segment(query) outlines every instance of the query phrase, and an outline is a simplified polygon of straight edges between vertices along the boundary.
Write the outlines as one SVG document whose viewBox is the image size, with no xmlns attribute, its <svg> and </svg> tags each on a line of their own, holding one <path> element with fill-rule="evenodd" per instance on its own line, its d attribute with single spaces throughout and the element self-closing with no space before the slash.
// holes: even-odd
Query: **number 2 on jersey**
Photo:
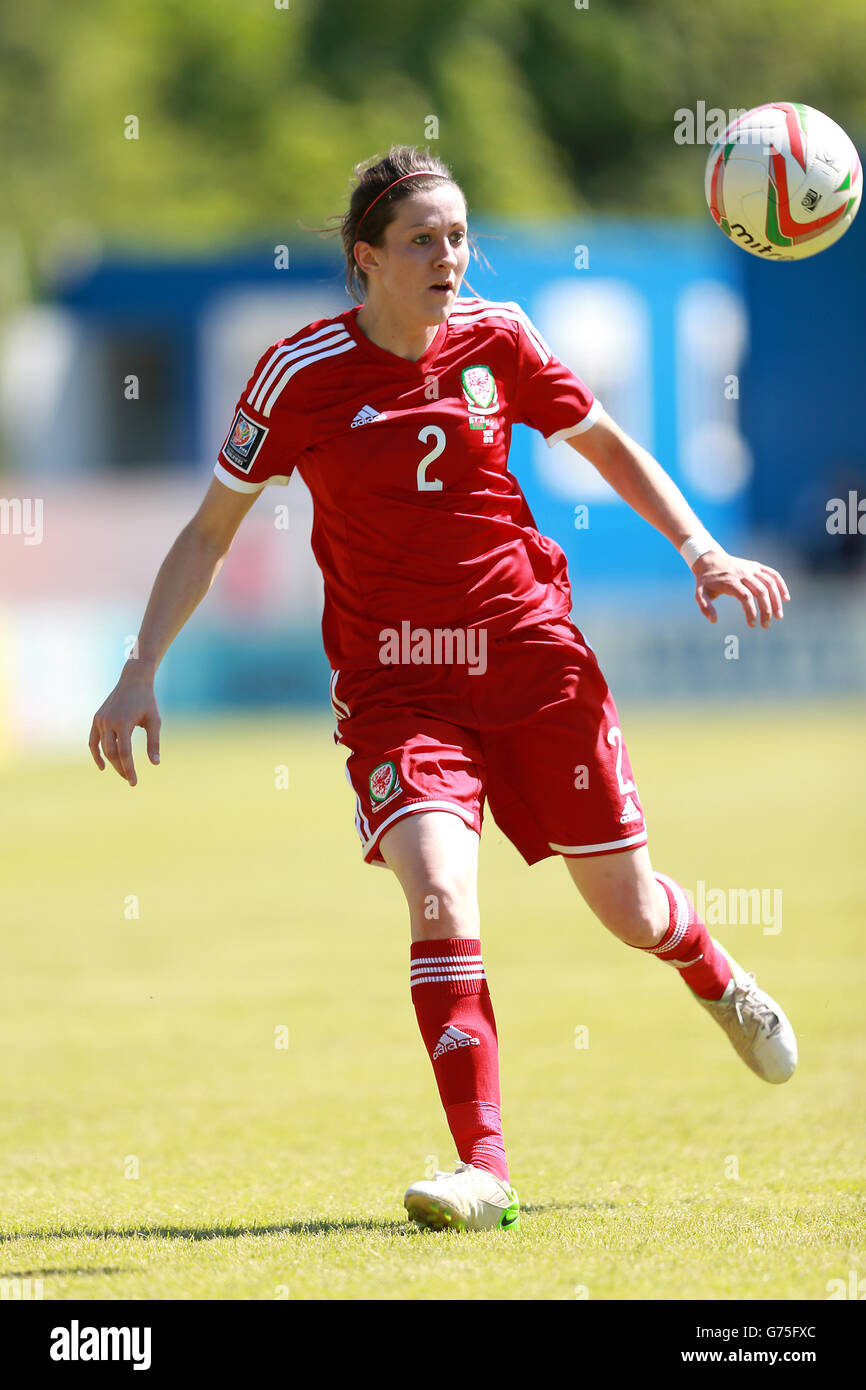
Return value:
<svg viewBox="0 0 866 1390">
<path fill-rule="evenodd" d="M 607 742 L 611 747 L 616 746 L 616 773 L 619 789 L 623 796 L 636 791 L 635 784 L 629 779 L 624 780 L 622 774 L 622 735 L 619 726 L 611 726 L 607 736 Z"/>
<path fill-rule="evenodd" d="M 444 485 L 442 480 L 436 478 L 428 479 L 425 471 L 427 466 L 440 456 L 445 447 L 446 441 L 444 430 L 440 427 L 435 425 L 428 425 L 419 432 L 418 438 L 420 442 L 425 443 L 432 439 L 436 441 L 433 448 L 422 458 L 418 465 L 417 474 L 417 490 L 422 491 L 435 491 L 442 490 Z"/>
</svg>

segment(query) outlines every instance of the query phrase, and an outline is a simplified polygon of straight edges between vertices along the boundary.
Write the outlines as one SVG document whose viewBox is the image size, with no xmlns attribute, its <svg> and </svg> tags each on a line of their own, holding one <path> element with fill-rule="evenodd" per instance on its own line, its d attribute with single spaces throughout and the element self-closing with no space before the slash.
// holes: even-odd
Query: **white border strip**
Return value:
<svg viewBox="0 0 866 1390">
<path fill-rule="evenodd" d="M 416 957 L 412 959 L 411 969 L 415 970 L 418 966 L 443 967 L 452 967 L 456 964 L 471 965 L 480 965 L 482 961 L 482 956 L 479 952 L 466 955 L 442 955 L 430 957 Z"/>
<path fill-rule="evenodd" d="M 554 851 L 566 855 L 580 856 L 609 852 L 647 843 L 647 832 L 644 830 L 632 836 L 617 840 L 596 844 L 572 846 L 564 846 L 549 842 L 549 846 Z"/>
<path fill-rule="evenodd" d="M 225 485 L 234 491 L 242 493 L 255 493 L 260 491 L 267 485 L 267 481 L 278 481 L 287 483 L 289 479 L 270 480 L 260 483 L 252 483 L 238 479 L 225 468 L 218 460 L 214 468 L 214 475 Z"/>
<path fill-rule="evenodd" d="M 338 669 L 332 672 L 330 683 L 330 696 L 332 708 L 338 721 L 342 718 L 350 718 L 350 712 L 346 704 L 338 696 L 336 692 L 336 683 L 341 671 Z"/>
<path fill-rule="evenodd" d="M 483 970 L 471 972 L 456 972 L 446 975 L 422 973 L 412 975 L 410 979 L 410 989 L 423 984 L 434 984 L 450 983 L 454 981 L 484 981 L 486 977 Z"/>
<path fill-rule="evenodd" d="M 565 428 L 546 438 L 547 447 L 553 447 L 560 442 L 583 432 L 596 422 L 603 410 L 601 401 L 595 398 L 586 416 L 576 425 Z"/>
<path fill-rule="evenodd" d="M 448 811 L 460 816 L 471 829 L 475 828 L 473 822 L 473 815 L 463 807 L 451 802 L 442 800 L 419 800 L 406 805 L 392 813 L 374 832 L 366 841 L 362 841 L 362 852 L 365 858 L 371 849 L 375 848 L 384 831 L 396 820 L 409 814 L 437 809 Z"/>
</svg>

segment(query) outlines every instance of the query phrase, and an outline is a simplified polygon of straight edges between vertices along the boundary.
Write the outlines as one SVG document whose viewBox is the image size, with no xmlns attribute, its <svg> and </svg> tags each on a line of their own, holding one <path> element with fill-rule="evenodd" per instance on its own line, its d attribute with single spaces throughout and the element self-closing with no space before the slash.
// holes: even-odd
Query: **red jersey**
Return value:
<svg viewBox="0 0 866 1390">
<path fill-rule="evenodd" d="M 409 362 L 371 342 L 356 324 L 359 307 L 313 323 L 266 349 L 242 395 L 214 472 L 225 485 L 240 491 L 257 491 L 269 483 L 285 484 L 296 468 L 313 496 L 312 546 L 324 580 L 323 641 L 332 670 L 379 666 L 383 630 L 484 627 L 492 638 L 526 625 L 569 615 L 571 600 L 565 557 L 558 544 L 540 534 L 507 457 L 514 422 L 538 428 L 550 446 L 591 426 L 602 410 L 589 388 L 556 358 L 518 304 L 459 297 L 424 355 Z"/>
</svg>

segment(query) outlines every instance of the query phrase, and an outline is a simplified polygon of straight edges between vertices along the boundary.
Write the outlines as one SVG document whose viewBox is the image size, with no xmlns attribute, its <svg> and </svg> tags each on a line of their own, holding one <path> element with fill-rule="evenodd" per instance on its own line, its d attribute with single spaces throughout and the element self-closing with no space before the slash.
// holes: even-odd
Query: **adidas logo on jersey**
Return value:
<svg viewBox="0 0 866 1390">
<path fill-rule="evenodd" d="M 449 1026 L 442 1034 L 432 1056 L 433 1062 L 446 1052 L 455 1050 L 460 1047 L 479 1046 L 480 1040 L 471 1036 L 454 1026 Z"/>
<path fill-rule="evenodd" d="M 351 429 L 360 426 L 379 418 L 380 412 L 370 405 L 365 405 L 356 415 L 351 423 Z"/>
<path fill-rule="evenodd" d="M 640 813 L 631 796 L 628 796 L 624 805 L 622 813 L 620 817 L 620 823 L 624 824 L 640 818 Z"/>
</svg>

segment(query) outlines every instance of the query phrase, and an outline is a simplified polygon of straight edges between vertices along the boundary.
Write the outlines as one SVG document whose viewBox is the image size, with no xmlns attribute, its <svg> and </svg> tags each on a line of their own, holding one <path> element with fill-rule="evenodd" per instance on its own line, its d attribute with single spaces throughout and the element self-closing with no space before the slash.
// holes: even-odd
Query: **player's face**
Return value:
<svg viewBox="0 0 866 1390">
<path fill-rule="evenodd" d="M 368 273 L 368 294 L 399 307 L 400 315 L 428 325 L 441 323 L 450 313 L 468 264 L 469 254 L 465 203 L 460 190 L 450 183 L 430 191 L 418 193 L 402 200 L 398 205 L 395 218 L 386 228 L 383 247 L 369 248 L 375 255 L 375 266 L 371 261 Z"/>
</svg>

